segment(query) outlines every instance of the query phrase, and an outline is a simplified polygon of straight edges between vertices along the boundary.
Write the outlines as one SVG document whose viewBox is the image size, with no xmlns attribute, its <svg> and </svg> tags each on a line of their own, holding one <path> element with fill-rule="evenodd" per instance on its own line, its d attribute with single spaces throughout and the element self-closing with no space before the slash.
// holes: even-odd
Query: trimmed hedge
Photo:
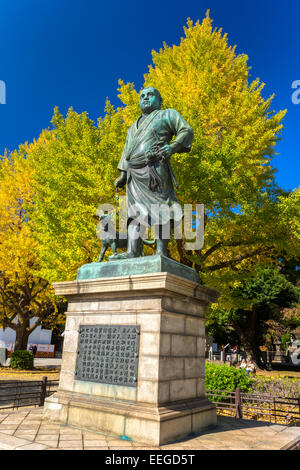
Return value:
<svg viewBox="0 0 300 470">
<path fill-rule="evenodd" d="M 251 393 L 253 390 L 252 386 L 253 378 L 249 377 L 244 369 L 238 369 L 232 366 L 225 365 L 221 365 L 210 363 L 205 363 L 205 386 L 207 390 L 212 390 L 227 391 L 234 392 L 236 388 L 240 388 L 242 392 Z M 210 398 L 216 401 L 222 401 L 222 397 L 219 397 L 214 395 Z"/>
<path fill-rule="evenodd" d="M 34 356 L 32 352 L 25 350 L 19 350 L 13 352 L 10 357 L 10 367 L 14 369 L 32 370 L 33 368 L 34 360 Z"/>
</svg>

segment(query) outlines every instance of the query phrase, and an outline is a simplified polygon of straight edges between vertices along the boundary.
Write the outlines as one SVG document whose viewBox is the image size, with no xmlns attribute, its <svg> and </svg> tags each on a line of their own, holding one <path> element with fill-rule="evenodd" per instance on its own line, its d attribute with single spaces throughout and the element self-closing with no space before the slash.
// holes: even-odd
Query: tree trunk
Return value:
<svg viewBox="0 0 300 470">
<path fill-rule="evenodd" d="M 19 322 L 16 328 L 16 336 L 15 347 L 15 351 L 20 350 L 26 350 L 27 348 L 28 339 L 29 335 L 29 319 L 27 320 L 28 319 L 20 321 Z"/>
<path fill-rule="evenodd" d="M 242 346 L 245 352 L 246 356 L 246 361 L 251 361 L 255 364 L 258 369 L 264 367 L 261 361 L 260 356 L 257 339 L 257 330 L 258 332 L 257 317 L 258 317 L 257 312 L 254 306 L 253 306 L 252 310 L 249 315 L 248 326 L 247 328 L 242 328 L 239 326 L 235 326 L 236 331 L 240 337 Z"/>
<path fill-rule="evenodd" d="M 246 355 L 246 362 L 250 361 L 254 362 L 255 365 L 260 368 L 261 364 L 258 352 L 255 343 L 253 342 L 253 338 L 249 337 L 244 334 L 240 334 L 241 339 L 241 343 Z"/>
</svg>

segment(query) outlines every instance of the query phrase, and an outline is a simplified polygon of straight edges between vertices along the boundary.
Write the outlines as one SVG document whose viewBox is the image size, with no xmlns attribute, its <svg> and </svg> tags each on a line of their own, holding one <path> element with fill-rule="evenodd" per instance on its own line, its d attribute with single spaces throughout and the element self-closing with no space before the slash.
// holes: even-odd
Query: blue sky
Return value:
<svg viewBox="0 0 300 470">
<path fill-rule="evenodd" d="M 0 155 L 5 148 L 12 150 L 22 143 L 37 137 L 43 128 L 49 127 L 54 106 L 58 106 L 64 114 L 71 105 L 78 113 L 86 110 L 94 121 L 103 113 L 106 97 L 116 106 L 121 104 L 117 97 L 118 78 L 135 83 L 138 90 L 143 84 L 143 77 L 152 61 L 151 50 L 159 50 L 164 40 L 168 45 L 179 44 L 188 16 L 193 20 L 202 19 L 209 8 L 216 27 L 221 27 L 228 35 L 229 43 L 237 46 L 237 53 L 246 53 L 249 57 L 252 79 L 259 77 L 266 85 L 263 93 L 265 97 L 275 93 L 272 110 L 287 109 L 281 141 L 275 147 L 280 156 L 275 157 L 273 164 L 277 169 L 276 182 L 285 189 L 293 189 L 299 186 L 300 106 L 292 103 L 292 82 L 300 79 L 300 31 L 299 24 L 300 2 L 296 0 L 251 0 L 165 0 L 144 2 L 133 0 L 122 1 L 80 0 L 0 0 L 0 79 L 6 83 L 6 104 L 0 104 Z"/>
</svg>

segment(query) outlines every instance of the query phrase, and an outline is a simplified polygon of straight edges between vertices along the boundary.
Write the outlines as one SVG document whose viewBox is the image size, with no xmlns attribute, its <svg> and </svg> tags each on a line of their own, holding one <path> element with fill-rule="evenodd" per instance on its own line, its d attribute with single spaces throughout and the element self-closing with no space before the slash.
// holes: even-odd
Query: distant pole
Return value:
<svg viewBox="0 0 300 470">
<path fill-rule="evenodd" d="M 235 418 L 241 419 L 243 417 L 242 412 L 241 394 L 240 388 L 236 388 L 235 393 Z"/>
<path fill-rule="evenodd" d="M 221 352 L 221 361 L 224 362 L 225 362 L 225 350 L 224 348 Z"/>
<path fill-rule="evenodd" d="M 44 402 L 46 397 L 47 381 L 47 376 L 44 376 L 42 380 L 41 389 L 40 401 L 40 405 L 38 406 L 44 406 Z"/>
</svg>

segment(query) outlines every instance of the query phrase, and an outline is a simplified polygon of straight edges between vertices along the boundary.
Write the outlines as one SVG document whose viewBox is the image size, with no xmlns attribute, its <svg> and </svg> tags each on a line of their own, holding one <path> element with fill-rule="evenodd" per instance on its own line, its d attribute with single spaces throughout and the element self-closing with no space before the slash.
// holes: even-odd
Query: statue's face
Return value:
<svg viewBox="0 0 300 470">
<path fill-rule="evenodd" d="M 160 109 L 161 105 L 160 97 L 156 89 L 149 87 L 150 88 L 146 88 L 141 92 L 140 97 L 140 107 L 143 114 L 148 114 L 152 112 L 152 111 L 156 109 Z"/>
</svg>

